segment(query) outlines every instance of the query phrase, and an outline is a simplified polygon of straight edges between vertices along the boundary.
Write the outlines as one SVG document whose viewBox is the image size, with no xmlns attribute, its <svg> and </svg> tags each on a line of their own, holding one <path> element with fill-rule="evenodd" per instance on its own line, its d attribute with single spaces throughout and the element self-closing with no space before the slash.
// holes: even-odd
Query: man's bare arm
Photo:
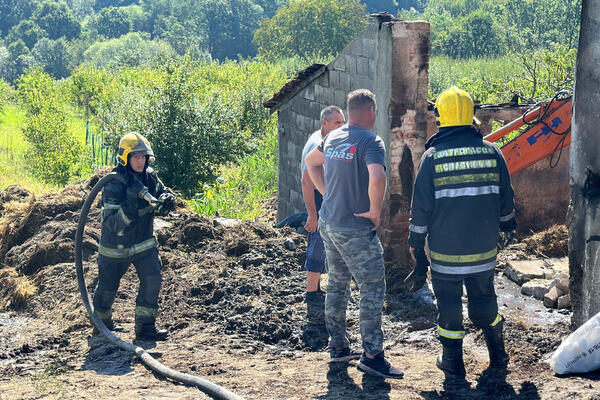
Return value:
<svg viewBox="0 0 600 400">
<path fill-rule="evenodd" d="M 374 225 L 373 230 L 377 230 L 380 224 L 380 220 L 386 186 L 386 178 L 384 166 L 380 164 L 369 164 L 367 166 L 369 174 L 369 184 L 368 191 L 370 202 L 370 208 L 368 212 L 354 214 L 355 216 L 370 219 Z"/>
<path fill-rule="evenodd" d="M 315 148 L 306 156 L 305 161 L 310 178 L 314 185 L 321 194 L 325 194 L 324 172 L 323 168 L 324 162 L 324 157 L 323 153 L 317 148 Z"/>
<path fill-rule="evenodd" d="M 306 207 L 308 216 L 307 221 L 304 227 L 306 231 L 311 232 L 315 232 L 317 228 L 318 222 L 318 218 L 317 214 L 314 187 L 312 180 L 311 180 L 307 170 L 302 171 L 302 176 L 301 180 L 302 188 L 303 199 Z"/>
</svg>

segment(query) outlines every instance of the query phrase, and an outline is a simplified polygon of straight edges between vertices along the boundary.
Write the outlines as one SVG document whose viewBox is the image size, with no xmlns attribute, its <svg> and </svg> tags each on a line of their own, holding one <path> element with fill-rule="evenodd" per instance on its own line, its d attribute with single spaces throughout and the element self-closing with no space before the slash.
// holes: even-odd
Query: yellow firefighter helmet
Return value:
<svg viewBox="0 0 600 400">
<path fill-rule="evenodd" d="M 127 165 L 129 153 L 140 153 L 148 156 L 148 163 L 152 163 L 154 160 L 154 154 L 149 142 L 144 136 L 136 132 L 129 132 L 120 139 L 118 151 L 116 156 L 119 164 L 125 166 Z"/>
<path fill-rule="evenodd" d="M 436 118 L 436 124 L 439 127 L 466 126 L 472 125 L 474 121 L 474 103 L 470 95 L 465 91 L 453 86 L 440 94 L 436 100 L 434 111 Z"/>
</svg>

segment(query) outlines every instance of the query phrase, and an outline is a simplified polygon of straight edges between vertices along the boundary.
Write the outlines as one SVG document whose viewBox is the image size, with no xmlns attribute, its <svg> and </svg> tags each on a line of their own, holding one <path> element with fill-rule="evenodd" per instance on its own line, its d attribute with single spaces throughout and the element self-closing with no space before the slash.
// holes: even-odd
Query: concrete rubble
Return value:
<svg viewBox="0 0 600 400">
<path fill-rule="evenodd" d="M 565 309 L 570 308 L 569 277 L 569 266 L 567 257 L 560 258 L 537 259 L 531 260 L 508 260 L 503 273 L 511 280 L 521 286 L 521 293 L 528 296 L 541 300 L 547 308 L 552 308 Z"/>
</svg>

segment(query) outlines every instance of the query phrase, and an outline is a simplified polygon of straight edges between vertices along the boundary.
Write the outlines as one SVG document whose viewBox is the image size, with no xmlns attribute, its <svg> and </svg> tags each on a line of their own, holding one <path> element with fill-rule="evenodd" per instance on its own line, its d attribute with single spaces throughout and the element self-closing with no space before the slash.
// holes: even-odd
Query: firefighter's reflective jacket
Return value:
<svg viewBox="0 0 600 400">
<path fill-rule="evenodd" d="M 113 170 L 124 178 L 129 183 L 125 185 L 117 180 L 110 181 L 104 188 L 102 199 L 103 204 L 102 215 L 102 228 L 99 249 L 99 255 L 121 261 L 137 257 L 144 252 L 157 247 L 157 242 L 153 229 L 154 212 L 149 208 L 150 204 L 145 200 L 138 198 L 136 208 L 134 203 L 132 208 L 131 197 L 128 201 L 127 188 L 132 186 L 134 179 L 139 179 L 152 195 L 157 198 L 164 192 L 171 190 L 166 188 L 152 168 L 147 167 L 146 171 L 138 174 L 128 171 L 126 167 L 119 166 Z"/>
<path fill-rule="evenodd" d="M 472 126 L 443 128 L 426 143 L 426 150 L 421 159 L 414 187 L 408 243 L 413 248 L 423 247 L 427 236 L 433 276 L 444 279 L 461 279 L 466 275 L 488 271 L 495 268 L 499 230 L 510 231 L 515 229 L 513 192 L 505 160 L 500 150 L 489 142 L 483 140 L 480 132 Z"/>
</svg>

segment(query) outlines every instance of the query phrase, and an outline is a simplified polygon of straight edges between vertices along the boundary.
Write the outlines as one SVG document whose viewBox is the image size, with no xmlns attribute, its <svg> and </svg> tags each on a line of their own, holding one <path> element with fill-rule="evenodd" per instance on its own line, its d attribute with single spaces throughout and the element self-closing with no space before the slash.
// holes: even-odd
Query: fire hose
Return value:
<svg viewBox="0 0 600 400">
<path fill-rule="evenodd" d="M 200 377 L 176 371 L 163 365 L 155 359 L 144 349 L 131 343 L 126 342 L 120 339 L 109 330 L 94 311 L 90 296 L 85 281 L 82 257 L 82 243 L 85 226 L 90 208 L 97 195 L 103 188 L 108 183 L 115 179 L 125 183 L 122 177 L 113 172 L 103 177 L 95 184 L 83 205 L 79 218 L 75 239 L 75 259 L 78 287 L 84 304 L 91 321 L 94 326 L 113 344 L 124 350 L 134 353 L 142 362 L 147 367 L 162 376 L 181 383 L 199 388 L 203 392 L 215 399 L 232 400 L 244 400 L 243 398 L 214 383 Z"/>
</svg>

